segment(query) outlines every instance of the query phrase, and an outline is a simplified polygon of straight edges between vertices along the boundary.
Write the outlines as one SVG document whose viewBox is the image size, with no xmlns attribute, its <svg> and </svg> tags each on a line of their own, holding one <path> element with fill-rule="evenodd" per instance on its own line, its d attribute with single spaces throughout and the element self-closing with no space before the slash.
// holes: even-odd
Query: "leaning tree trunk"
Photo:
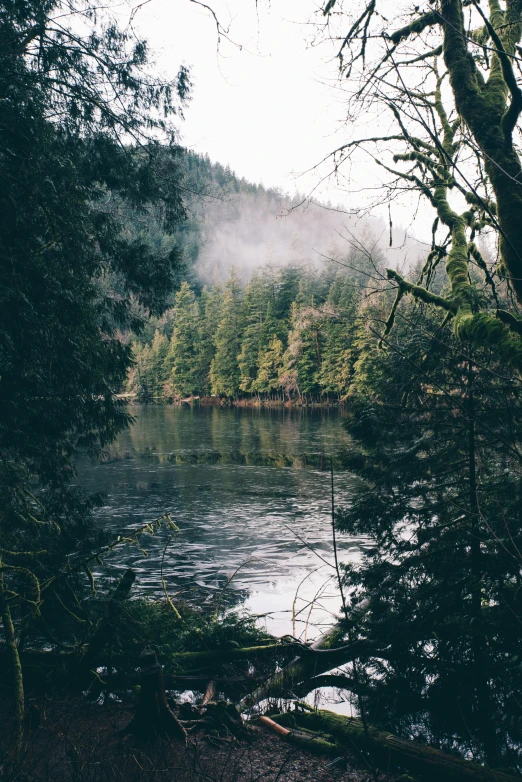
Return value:
<svg viewBox="0 0 522 782">
<path fill-rule="evenodd" d="M 295 688 L 302 691 L 306 683 L 323 673 L 367 655 L 372 654 L 378 655 L 384 653 L 372 644 L 366 641 L 355 641 L 338 648 L 324 648 L 335 642 L 338 627 L 334 627 L 314 642 L 311 647 L 303 646 L 298 656 L 253 692 L 243 698 L 239 705 L 240 710 L 246 710 L 255 707 L 259 702 L 268 698 L 283 697 L 293 697 Z M 346 678 L 347 687 L 350 680 Z"/>
<path fill-rule="evenodd" d="M 468 48 L 468 36 L 462 0 L 444 0 L 441 4 L 440 18 L 444 32 L 444 59 L 455 100 L 457 112 L 469 129 L 484 158 L 484 166 L 496 198 L 496 214 L 500 231 L 500 245 L 502 260 L 507 270 L 518 301 L 522 303 L 522 190 L 521 183 L 522 169 L 518 152 L 513 141 L 513 133 L 522 109 L 522 93 L 516 83 L 512 61 L 522 34 L 522 5 L 520 0 L 512 0 L 506 4 L 506 12 L 502 11 L 499 3 L 490 3 L 490 33 L 494 35 L 491 48 L 491 68 L 488 80 L 484 81 Z"/>
<path fill-rule="evenodd" d="M 135 714 L 128 726 L 124 730 L 124 734 L 131 734 L 143 741 L 150 741 L 163 736 L 180 739 L 186 741 L 186 731 L 168 706 L 161 666 L 158 662 L 155 651 L 147 650 L 141 654 L 141 687 L 139 699 Z"/>
<path fill-rule="evenodd" d="M 0 613 L 4 630 L 4 637 L 9 658 L 10 674 L 13 697 L 12 723 L 13 731 L 10 747 L 10 765 L 16 766 L 20 760 L 22 750 L 24 726 L 24 690 L 22 669 L 16 641 L 15 632 L 8 600 L 5 582 L 2 567 L 2 561 L 0 558 Z"/>
</svg>

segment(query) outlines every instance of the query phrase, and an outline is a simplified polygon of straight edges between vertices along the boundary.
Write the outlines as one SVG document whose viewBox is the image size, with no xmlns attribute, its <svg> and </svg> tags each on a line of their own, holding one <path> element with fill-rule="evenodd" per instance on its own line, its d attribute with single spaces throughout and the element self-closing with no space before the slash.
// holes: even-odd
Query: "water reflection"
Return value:
<svg viewBox="0 0 522 782">
<path fill-rule="evenodd" d="M 166 548 L 168 531 L 146 541 L 147 559 L 138 548 L 125 548 L 112 555 L 118 567 L 132 566 L 138 571 L 140 588 L 152 595 L 161 592 L 161 564 L 170 591 L 190 590 L 200 598 L 222 588 L 230 574 L 236 572 L 231 587 L 256 614 L 265 614 L 269 631 L 279 634 L 295 631 L 299 636 L 313 638 L 317 633 L 316 625 L 327 624 L 339 603 L 331 568 L 316 555 L 332 562 L 329 480 L 329 457 L 348 445 L 337 411 L 233 409 L 147 406 L 134 409 L 137 421 L 131 429 L 123 433 L 99 463 L 81 463 L 78 481 L 89 491 L 101 491 L 106 497 L 106 505 L 99 511 L 99 522 L 118 533 L 169 512 L 180 529 Z M 337 502 L 348 502 L 354 482 L 347 472 L 337 471 L 336 480 Z M 364 541 L 346 537 L 339 541 L 342 559 L 354 558 Z"/>
</svg>

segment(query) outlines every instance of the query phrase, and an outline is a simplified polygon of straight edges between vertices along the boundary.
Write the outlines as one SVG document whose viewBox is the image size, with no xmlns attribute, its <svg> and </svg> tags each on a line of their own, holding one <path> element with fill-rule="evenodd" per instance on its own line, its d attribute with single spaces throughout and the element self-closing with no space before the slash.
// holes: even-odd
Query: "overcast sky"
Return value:
<svg viewBox="0 0 522 782">
<path fill-rule="evenodd" d="M 279 187 L 292 195 L 297 192 L 352 209 L 364 203 L 365 191 L 380 184 L 380 171 L 364 158 L 351 169 L 351 194 L 341 190 L 331 178 L 321 182 L 328 169 L 310 170 L 347 138 L 344 103 L 337 88 L 335 48 L 311 46 L 319 4 L 313 0 L 258 0 L 257 13 L 255 0 L 208 0 L 223 27 L 230 28 L 230 41 L 222 37 L 219 47 L 215 21 L 209 11 L 190 0 L 149 0 L 141 4 L 134 18 L 136 31 L 148 40 L 159 72 L 173 76 L 181 62 L 190 67 L 194 86 L 192 99 L 181 127 L 182 141 L 186 146 L 232 168 L 237 174 L 257 183 Z M 422 214 L 415 227 L 411 226 L 412 202 L 394 206 L 394 224 L 406 227 L 409 233 L 422 234 L 433 218 Z M 127 0 L 132 7 L 141 0 Z M 378 124 L 382 119 L 378 116 L 371 121 Z M 387 217 L 384 206 L 379 216 Z"/>
<path fill-rule="evenodd" d="M 253 181 L 294 191 L 308 190 L 317 183 L 317 177 L 310 175 L 300 178 L 294 176 L 315 165 L 337 143 L 333 136 L 342 116 L 342 108 L 325 82 L 336 79 L 335 62 L 323 62 L 327 53 L 307 46 L 311 31 L 304 22 L 313 16 L 318 5 L 310 0 L 276 0 L 270 4 L 261 0 L 257 14 L 254 0 L 218 0 L 212 3 L 222 24 L 230 27 L 230 36 L 237 46 L 222 38 L 218 51 L 215 22 L 209 12 L 187 0 L 150 0 L 135 16 L 135 27 L 148 39 L 160 70 L 172 74 L 181 61 L 190 66 L 194 85 L 193 97 L 182 126 L 183 141 L 187 146 L 233 168 L 239 174 Z"/>
</svg>

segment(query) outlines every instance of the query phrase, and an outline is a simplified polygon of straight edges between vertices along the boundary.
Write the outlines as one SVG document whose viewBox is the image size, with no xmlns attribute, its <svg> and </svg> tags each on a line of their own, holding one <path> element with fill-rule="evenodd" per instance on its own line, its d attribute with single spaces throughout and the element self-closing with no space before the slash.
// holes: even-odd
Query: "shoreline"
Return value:
<svg viewBox="0 0 522 782">
<path fill-rule="evenodd" d="M 142 397 L 133 393 L 115 394 L 116 399 L 132 404 L 153 405 L 170 405 L 177 406 L 229 408 L 233 407 L 242 408 L 279 408 L 294 409 L 305 408 L 328 409 L 341 409 L 345 407 L 347 402 L 330 400 L 320 401 L 299 399 L 293 400 L 269 400 L 254 398 L 229 399 L 225 398 L 210 396 L 199 397 L 195 396 L 179 399 L 160 397 Z"/>
</svg>

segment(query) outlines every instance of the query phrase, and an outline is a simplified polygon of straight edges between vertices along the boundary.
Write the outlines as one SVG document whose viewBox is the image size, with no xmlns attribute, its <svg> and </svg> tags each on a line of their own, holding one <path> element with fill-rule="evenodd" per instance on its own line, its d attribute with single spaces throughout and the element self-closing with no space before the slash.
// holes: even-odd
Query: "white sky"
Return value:
<svg viewBox="0 0 522 782">
<path fill-rule="evenodd" d="M 159 68 L 164 73 L 174 75 L 180 62 L 190 66 L 194 84 L 193 97 L 181 128 L 184 144 L 200 153 L 208 153 L 212 160 L 227 164 L 241 176 L 268 186 L 278 186 L 290 192 L 308 190 L 317 183 L 317 176 L 295 177 L 313 166 L 334 147 L 336 141 L 332 136 L 342 116 L 342 107 L 336 102 L 334 94 L 323 82 L 336 76 L 336 63 L 324 64 L 323 54 L 305 43 L 311 29 L 293 20 L 304 21 L 311 18 L 318 5 L 311 0 L 274 0 L 270 6 L 262 0 L 257 14 L 254 0 L 209 0 L 224 26 L 230 25 L 230 37 L 241 45 L 242 49 L 222 39 L 218 53 L 215 22 L 209 12 L 187 0 L 150 0 L 135 16 L 135 27 L 149 42 Z"/>
<path fill-rule="evenodd" d="M 134 18 L 136 32 L 148 40 L 158 71 L 174 77 L 181 62 L 190 67 L 194 86 L 192 100 L 187 108 L 185 121 L 181 125 L 182 143 L 200 154 L 207 153 L 213 161 L 228 165 L 240 176 L 269 187 L 276 186 L 293 195 L 296 191 L 352 209 L 364 204 L 364 190 L 380 184 L 380 173 L 374 164 L 363 158 L 352 170 L 352 194 L 341 190 L 331 178 L 320 182 L 327 170 L 309 171 L 347 138 L 343 102 L 336 87 L 337 63 L 334 49 L 309 46 L 314 30 L 313 20 L 320 4 L 314 0 L 259 0 L 257 14 L 255 0 L 208 0 L 224 27 L 230 26 L 230 37 L 237 46 L 222 38 L 218 49 L 216 25 L 211 13 L 190 0 L 149 0 L 141 4 Z M 405 226 L 410 234 L 424 232 L 434 217 L 422 214 L 413 232 L 411 222 L 413 208 L 411 202 L 394 208 L 393 224 Z M 379 116 L 371 120 L 373 129 L 385 132 L 389 128 L 378 128 Z M 126 15 L 130 6 L 138 5 L 142 0 L 127 0 Z M 383 207 L 379 215 L 387 220 L 387 212 Z"/>
</svg>

